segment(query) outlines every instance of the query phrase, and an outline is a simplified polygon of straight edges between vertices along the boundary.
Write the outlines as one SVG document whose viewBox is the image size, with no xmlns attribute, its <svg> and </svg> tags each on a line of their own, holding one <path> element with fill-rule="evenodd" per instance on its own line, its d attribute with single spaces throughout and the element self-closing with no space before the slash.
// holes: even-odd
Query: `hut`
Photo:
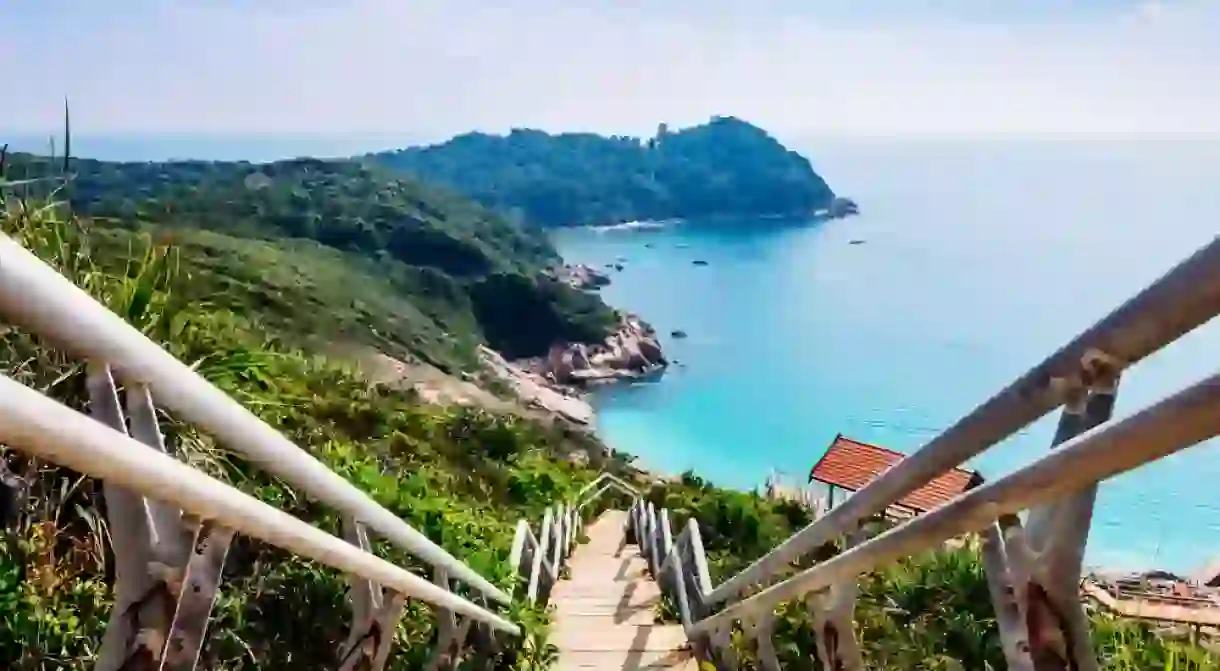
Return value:
<svg viewBox="0 0 1220 671">
<path fill-rule="evenodd" d="M 906 457 L 903 453 L 860 441 L 838 434 L 825 453 L 812 468 L 808 480 L 827 486 L 826 501 L 829 507 L 833 507 L 874 480 L 883 472 L 895 466 Z M 909 517 L 930 511 L 983 482 L 983 478 L 977 471 L 955 468 L 940 475 L 906 495 L 890 506 L 887 515 L 898 518 Z"/>
</svg>

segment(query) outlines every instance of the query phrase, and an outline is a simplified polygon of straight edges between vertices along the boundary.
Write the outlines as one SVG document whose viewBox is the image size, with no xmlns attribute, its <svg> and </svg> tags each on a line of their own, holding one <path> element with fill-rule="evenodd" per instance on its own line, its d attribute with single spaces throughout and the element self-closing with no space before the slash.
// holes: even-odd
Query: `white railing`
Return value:
<svg viewBox="0 0 1220 671">
<path fill-rule="evenodd" d="M 519 520 L 510 556 L 510 563 L 526 588 L 526 597 L 530 603 L 547 604 L 552 586 L 561 578 L 562 569 L 573 550 L 583 526 L 585 508 L 613 488 L 638 501 L 640 494 L 636 489 L 611 473 L 603 472 L 575 495 L 568 504 L 560 503 L 546 510 L 537 535 L 531 530 L 527 521 Z"/>
<path fill-rule="evenodd" d="M 1121 372 L 1220 313 L 1220 239 L 1209 244 L 924 446 L 741 572 L 714 588 L 710 583 L 697 526 L 693 521 L 673 540 L 667 512 L 642 503 L 633 508 L 631 522 L 653 573 L 677 607 L 686 631 L 700 652 L 722 669 L 738 668 L 729 635 L 740 626 L 764 670 L 780 669 L 771 637 L 776 608 L 782 603 L 804 598 L 813 615 L 818 657 L 824 668 L 857 671 L 865 668 L 852 623 L 858 575 L 967 533 L 979 534 L 1008 668 L 1016 670 L 1071 669 L 1090 671 L 1098 668 L 1078 590 L 1083 556 L 1098 482 L 1220 435 L 1220 375 L 1213 376 L 1111 426 L 1097 428 L 1111 418 Z M 1021 469 L 966 493 L 939 508 L 866 540 L 864 523 L 913 490 L 979 454 L 1062 405 L 1063 411 L 1050 454 Z M 794 576 L 793 563 L 837 539 L 846 539 L 846 551 Z M 1015 514 L 1030 511 L 1025 528 Z"/>
<path fill-rule="evenodd" d="M 519 627 L 487 609 L 488 602 L 509 603 L 506 594 L 241 406 L 8 237 L 0 235 L 0 318 L 47 339 L 70 354 L 89 362 L 87 380 L 91 416 L 83 415 L 7 377 L 0 376 L 0 443 L 102 480 L 116 560 L 115 608 L 97 660 L 100 671 L 115 671 L 140 658 L 162 668 L 191 669 L 197 660 L 232 534 L 243 533 L 348 573 L 352 577 L 354 617 L 351 636 L 342 650 L 343 669 L 380 668 L 386 661 L 395 624 L 408 596 L 434 605 L 442 619 L 442 634 L 431 668 L 455 665 L 473 622 L 487 665 L 494 652 L 494 632 L 519 636 Z M 346 540 L 337 538 L 189 467 L 168 453 L 157 421 L 155 401 L 286 482 L 343 513 Z M 369 553 L 367 533 L 374 532 L 432 566 L 431 582 Z M 454 593 L 460 581 L 480 603 Z M 124 388 L 125 406 L 120 403 L 119 387 Z"/>
</svg>

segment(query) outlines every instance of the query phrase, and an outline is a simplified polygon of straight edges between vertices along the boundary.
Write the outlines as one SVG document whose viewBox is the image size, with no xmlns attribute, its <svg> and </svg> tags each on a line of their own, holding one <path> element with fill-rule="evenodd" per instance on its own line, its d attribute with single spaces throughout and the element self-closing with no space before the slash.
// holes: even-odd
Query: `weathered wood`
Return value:
<svg viewBox="0 0 1220 671">
<path fill-rule="evenodd" d="M 170 591 L 177 601 L 170 628 L 161 668 L 166 671 L 189 671 L 195 667 L 200 654 L 220 583 L 224 564 L 234 534 L 232 530 L 208 521 L 198 523 L 191 554 L 181 581 L 171 582 Z"/>
<path fill-rule="evenodd" d="M 360 576 L 349 575 L 350 590 L 349 599 L 352 610 L 352 619 L 348 638 L 340 649 L 340 671 L 379 671 L 385 667 L 392 646 L 395 628 L 405 609 L 406 597 Z M 366 551 L 371 547 L 363 524 L 349 517 L 344 519 L 343 530 L 345 539 L 350 543 Z M 443 569 L 437 567 L 436 571 L 443 573 Z"/>
<path fill-rule="evenodd" d="M 209 521 L 185 523 L 180 509 L 104 482 L 108 519 L 116 561 L 116 601 L 98 657 L 97 670 L 159 670 L 190 671 L 198 662 L 233 532 Z M 110 366 L 95 362 L 89 365 L 86 383 L 92 417 L 127 435 L 128 425 Z M 132 383 L 126 391 L 127 411 L 130 416 L 130 435 L 153 450 L 167 452 L 157 421 L 156 412 L 148 386 Z"/>
<path fill-rule="evenodd" d="M 823 667 L 831 671 L 864 671 L 865 667 L 862 652 L 854 630 L 854 615 L 859 583 L 855 578 L 835 582 L 825 591 L 808 593 L 805 597 L 814 621 L 817 654 Z M 867 526 L 862 526 L 847 537 L 847 549 L 857 546 L 867 538 Z"/>
<path fill-rule="evenodd" d="M 552 640 L 559 649 L 559 669 L 563 671 L 581 669 L 591 670 L 674 669 L 693 671 L 697 668 L 681 625 L 654 625 L 654 612 L 661 599 L 660 589 L 647 570 L 649 562 L 640 556 L 638 546 L 625 544 L 624 525 L 629 513 L 610 510 L 587 527 L 588 543 L 576 548 L 569 562 L 571 579 L 556 583 L 552 597 L 555 614 Z"/>
<path fill-rule="evenodd" d="M 1003 527 L 1020 522 L 1014 517 L 1008 517 L 989 527 L 981 535 L 981 556 L 995 613 L 1003 651 L 1009 671 L 1033 671 L 1032 662 L 1029 657 L 1029 637 L 1021 606 L 1015 590 L 1015 579 L 1010 569 L 1003 538 Z"/>
<path fill-rule="evenodd" d="M 464 617 L 460 623 L 452 611 L 442 608 L 433 608 L 437 618 L 437 639 L 432 656 L 426 667 L 426 671 L 451 671 L 457 669 L 462 659 L 467 637 L 470 631 L 472 620 Z M 434 583 L 448 590 L 452 589 L 447 573 L 438 567 L 434 572 Z"/>
<path fill-rule="evenodd" d="M 991 535 L 984 537 L 985 560 L 991 592 L 1003 599 L 996 605 L 1002 640 L 1010 667 L 1051 671 L 1062 668 L 1096 671 L 1099 667 L 1092 647 L 1088 619 L 1079 600 L 1079 587 L 1084 553 L 1097 492 L 1096 482 L 1053 502 L 1031 508 L 1027 528 L 1023 529 L 1016 517 L 1007 519 L 1001 539 Z M 1052 449 L 1108 421 L 1113 413 L 1121 370 L 1118 363 L 1094 351 L 1082 367 L 1087 373 L 1082 385 L 1071 392 L 1063 410 L 1051 445 Z M 1022 621 L 1012 621 L 1010 614 L 999 612 L 1015 605 Z M 1011 594 L 1012 605 L 1005 603 Z M 999 541 L 1002 549 L 992 547 Z"/>
</svg>

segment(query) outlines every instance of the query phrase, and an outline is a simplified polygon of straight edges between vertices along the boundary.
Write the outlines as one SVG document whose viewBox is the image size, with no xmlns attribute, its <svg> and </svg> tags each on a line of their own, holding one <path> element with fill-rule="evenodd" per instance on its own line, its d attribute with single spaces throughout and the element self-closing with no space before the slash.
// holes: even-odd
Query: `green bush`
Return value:
<svg viewBox="0 0 1220 671">
<path fill-rule="evenodd" d="M 258 313 L 238 314 L 181 297 L 191 295 L 177 269 L 189 263 L 177 251 L 137 237 L 132 258 L 115 272 L 95 263 L 89 235 L 61 207 L 10 198 L 0 201 L 2 232 L 20 241 L 183 361 L 194 363 L 201 374 L 373 498 L 504 589 L 514 587 L 507 560 L 516 521 L 525 517 L 536 523 L 546 506 L 572 494 L 597 473 L 559 457 L 587 447 L 554 428 L 474 409 L 432 407 L 421 404 L 412 392 L 372 384 L 344 363 L 313 355 L 263 336 Z M 100 483 L 2 446 L 3 464 L 30 485 L 13 525 L 0 535 L 0 667 L 15 669 L 90 669 L 110 610 L 113 556 L 105 526 Z M 333 668 L 349 619 L 344 575 L 248 538 L 239 538 L 231 550 L 201 669 L 295 668 L 308 661 L 312 668 Z M 229 451 L 198 430 L 166 416 L 162 428 L 182 459 L 254 496 L 333 533 L 339 531 L 338 517 Z M 86 409 L 82 364 L 24 331 L 11 329 L 0 344 L 0 370 L 77 409 Z M 426 605 L 413 601 L 398 628 L 390 669 L 420 669 L 433 642 L 435 617 Z M 514 644 L 515 668 L 538 668 L 555 654 L 545 643 L 546 614 L 517 604 L 510 613 L 529 633 Z M 381 556 L 428 576 L 428 569 L 400 551 L 379 542 Z"/>
<path fill-rule="evenodd" d="M 540 356 L 559 340 L 601 341 L 615 321 L 613 312 L 598 297 L 546 279 L 545 271 L 562 260 L 542 231 L 515 223 L 461 196 L 356 160 L 297 159 L 264 164 L 199 161 L 125 163 L 16 154 L 6 157 L 11 179 L 38 178 L 54 172 L 61 161 L 73 174 L 70 186 L 58 196 L 71 201 L 73 211 L 92 222 L 92 241 L 101 252 L 95 261 L 107 269 L 127 256 L 134 233 L 145 232 L 182 250 L 193 280 L 180 288 L 196 299 L 216 300 L 218 307 L 261 315 L 260 326 L 303 347 L 352 340 L 380 348 L 397 357 L 417 356 L 449 372 L 475 369 L 475 345 L 486 342 L 512 356 Z M 512 305 L 511 320 L 496 311 L 496 305 Z M 315 342 L 300 342 L 300 333 L 314 336 Z"/>
<path fill-rule="evenodd" d="M 860 577 L 855 619 L 857 632 L 868 669 L 969 671 L 1006 668 L 984 572 L 976 543 L 924 552 Z M 722 490 L 688 473 L 675 483 L 654 486 L 647 496 L 657 507 L 669 507 L 674 533 L 691 517 L 698 521 L 714 585 L 739 572 L 811 521 L 806 512 L 790 503 L 769 500 L 754 494 Z M 1103 668 L 1112 671 L 1201 671 L 1220 667 L 1220 655 L 1196 645 L 1158 635 L 1146 624 L 1095 613 L 1091 615 L 1094 642 Z M 789 602 L 778 607 L 774 642 L 783 668 L 818 670 L 812 617 L 803 603 Z M 738 632 L 734 643 L 747 668 L 758 669 L 752 648 Z M 792 571 L 833 555 L 839 548 L 827 547 L 793 567 Z M 676 610 L 667 602 L 659 615 L 673 622 Z"/>
</svg>

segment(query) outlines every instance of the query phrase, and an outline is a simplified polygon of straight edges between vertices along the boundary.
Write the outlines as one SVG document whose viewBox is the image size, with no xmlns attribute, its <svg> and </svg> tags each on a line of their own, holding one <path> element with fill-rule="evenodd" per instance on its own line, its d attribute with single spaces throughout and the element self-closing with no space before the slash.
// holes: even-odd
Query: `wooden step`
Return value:
<svg viewBox="0 0 1220 671">
<path fill-rule="evenodd" d="M 557 583 L 552 589 L 550 601 L 554 609 L 551 641 L 559 648 L 559 670 L 624 671 L 639 669 L 697 671 L 682 626 L 655 624 L 655 614 L 661 599 L 661 589 L 652 579 L 637 546 L 625 544 L 624 526 L 627 516 L 623 511 L 609 511 L 584 529 L 590 541 L 576 548 L 568 563 L 570 577 Z"/>
<path fill-rule="evenodd" d="M 569 651 L 562 654 L 556 668 L 560 671 L 657 671 L 665 669 L 684 671 L 698 671 L 698 663 L 685 652 L 672 652 L 650 651 L 629 652 L 624 656 L 617 656 L 611 653 L 592 651 Z"/>
<path fill-rule="evenodd" d="M 552 631 L 552 639 L 561 650 L 598 651 L 639 651 L 643 650 L 660 651 L 681 650 L 687 648 L 687 639 L 681 627 L 674 625 L 630 625 L 620 626 L 607 618 L 582 618 L 574 621 L 561 621 Z"/>
<path fill-rule="evenodd" d="M 610 619 L 617 624 L 642 625 L 656 624 L 656 609 L 651 607 L 636 609 L 622 609 L 615 605 L 593 604 L 586 605 L 568 604 L 561 610 L 555 610 L 553 621 L 558 622 L 569 620 L 574 622 L 572 626 L 604 626 L 599 623 L 590 622 L 577 624 L 575 620 L 586 619 Z"/>
</svg>

